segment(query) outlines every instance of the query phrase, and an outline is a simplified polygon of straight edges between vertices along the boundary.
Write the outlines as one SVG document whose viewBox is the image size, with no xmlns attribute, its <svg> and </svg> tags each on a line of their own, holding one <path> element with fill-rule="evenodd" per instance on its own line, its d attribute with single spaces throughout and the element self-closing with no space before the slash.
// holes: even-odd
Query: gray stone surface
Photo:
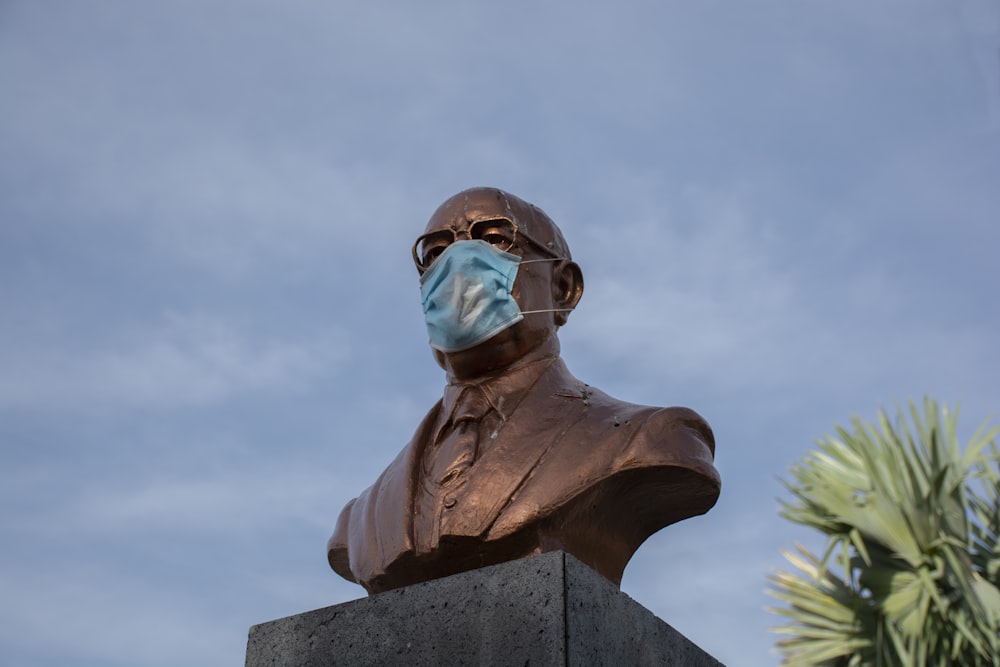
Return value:
<svg viewBox="0 0 1000 667">
<path fill-rule="evenodd" d="M 553 663 L 576 666 L 599 665 L 658 665 L 704 667 L 722 667 L 720 663 L 676 630 L 612 585 L 608 581 L 568 554 L 565 558 L 565 608 L 567 632 L 566 663 Z"/>
<path fill-rule="evenodd" d="M 246 667 L 284 666 L 327 667 L 334 665 L 464 665 L 531 666 L 652 665 L 718 667 L 720 663 L 572 556 L 556 552 L 488 567 L 257 625 L 250 628 Z"/>
</svg>

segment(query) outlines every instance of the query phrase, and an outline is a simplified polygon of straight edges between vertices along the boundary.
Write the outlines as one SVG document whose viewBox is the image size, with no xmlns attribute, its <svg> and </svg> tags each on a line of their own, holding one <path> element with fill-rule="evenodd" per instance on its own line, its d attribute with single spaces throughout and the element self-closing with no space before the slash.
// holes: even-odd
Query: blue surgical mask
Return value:
<svg viewBox="0 0 1000 667">
<path fill-rule="evenodd" d="M 446 353 L 457 352 L 472 348 L 522 320 L 524 315 L 511 293 L 520 264 L 537 261 L 559 261 L 554 259 L 522 261 L 519 256 L 502 251 L 482 240 L 464 240 L 451 243 L 420 278 L 423 309 L 432 348 Z M 550 312 L 563 309 L 553 309 L 533 312 Z"/>
</svg>

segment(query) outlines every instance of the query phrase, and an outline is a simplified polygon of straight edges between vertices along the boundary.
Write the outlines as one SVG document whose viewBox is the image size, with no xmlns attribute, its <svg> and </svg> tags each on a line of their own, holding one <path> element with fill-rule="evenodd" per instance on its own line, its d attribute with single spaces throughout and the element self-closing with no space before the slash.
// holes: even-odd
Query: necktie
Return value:
<svg viewBox="0 0 1000 667">
<path fill-rule="evenodd" d="M 443 429 L 438 447 L 436 467 L 440 472 L 436 480 L 440 484 L 445 485 L 452 481 L 473 464 L 477 456 L 482 421 L 491 408 L 490 404 L 482 389 L 478 386 L 472 385 L 464 387 L 455 405 L 449 427 Z"/>
<path fill-rule="evenodd" d="M 428 553 L 437 548 L 442 514 L 455 506 L 457 502 L 456 492 L 461 486 L 463 475 L 474 463 L 479 445 L 479 435 L 483 427 L 483 420 L 491 411 L 491 406 L 481 387 L 474 385 L 448 388 L 457 393 L 449 418 L 439 432 L 435 440 L 425 453 L 421 488 L 415 499 L 413 530 L 416 553 Z"/>
</svg>

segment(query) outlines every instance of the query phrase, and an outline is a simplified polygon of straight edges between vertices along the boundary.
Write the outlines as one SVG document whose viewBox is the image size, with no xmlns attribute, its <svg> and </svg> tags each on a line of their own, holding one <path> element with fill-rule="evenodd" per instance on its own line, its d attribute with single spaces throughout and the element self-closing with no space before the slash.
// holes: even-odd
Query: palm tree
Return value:
<svg viewBox="0 0 1000 667">
<path fill-rule="evenodd" d="M 886 667 L 1000 665 L 1000 454 L 993 440 L 1000 429 L 981 427 L 963 449 L 956 436 L 957 414 L 926 398 L 922 415 L 916 405 L 909 404 L 910 425 L 900 408 L 894 425 L 883 410 L 876 425 L 852 419 L 852 432 L 840 427 L 793 467 L 784 483 L 793 500 L 783 503 L 782 516 L 795 523 L 814 528 L 827 536 L 826 553 L 819 558 L 800 545 L 796 553 L 782 552 L 798 572 L 774 572 L 769 593 L 788 605 L 771 611 L 785 616 L 785 624 L 773 630 L 787 636 L 778 642 L 786 666 L 852 667 L 866 665 Z"/>
</svg>

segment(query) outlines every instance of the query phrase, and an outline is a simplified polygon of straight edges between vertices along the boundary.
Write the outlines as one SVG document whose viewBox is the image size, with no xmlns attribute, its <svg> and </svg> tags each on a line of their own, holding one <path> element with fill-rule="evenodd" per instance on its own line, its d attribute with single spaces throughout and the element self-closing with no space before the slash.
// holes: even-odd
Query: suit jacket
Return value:
<svg viewBox="0 0 1000 667">
<path fill-rule="evenodd" d="M 505 422 L 494 443 L 466 473 L 464 482 L 442 497 L 434 516 L 414 515 L 415 496 L 421 490 L 422 458 L 441 420 L 441 401 L 427 414 L 411 440 L 371 487 L 347 504 L 328 543 L 328 560 L 335 571 L 373 593 L 558 548 L 572 554 L 617 584 L 631 555 L 648 536 L 671 523 L 709 511 L 719 496 L 721 481 L 713 465 L 714 439 L 707 422 L 687 408 L 659 408 L 623 403 L 575 379 L 558 358 L 540 374 Z M 428 551 L 414 544 L 414 521 L 431 522 L 436 540 Z"/>
</svg>

